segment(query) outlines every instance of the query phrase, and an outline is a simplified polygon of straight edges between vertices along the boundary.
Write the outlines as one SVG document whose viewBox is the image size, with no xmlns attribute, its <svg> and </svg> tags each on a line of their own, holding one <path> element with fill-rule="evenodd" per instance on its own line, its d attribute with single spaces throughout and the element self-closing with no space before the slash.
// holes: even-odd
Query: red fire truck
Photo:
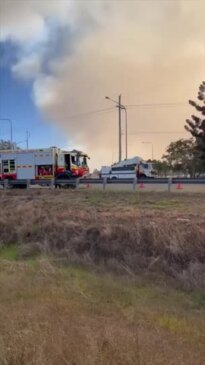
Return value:
<svg viewBox="0 0 205 365">
<path fill-rule="evenodd" d="M 10 180 L 27 179 L 46 179 L 53 178 L 60 173 L 67 171 L 70 171 L 74 175 L 79 177 L 86 176 L 89 172 L 87 161 L 89 157 L 88 155 L 78 150 L 68 151 L 64 151 L 56 147 L 28 150 L 0 150 L 0 179 L 2 180 L 6 179 Z"/>
</svg>

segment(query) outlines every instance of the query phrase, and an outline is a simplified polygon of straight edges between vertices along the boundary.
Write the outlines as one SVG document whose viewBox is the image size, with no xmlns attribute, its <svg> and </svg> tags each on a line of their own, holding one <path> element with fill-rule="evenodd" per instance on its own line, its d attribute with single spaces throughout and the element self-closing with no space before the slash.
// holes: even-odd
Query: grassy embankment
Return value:
<svg viewBox="0 0 205 365">
<path fill-rule="evenodd" d="M 204 267 L 205 251 L 205 214 L 204 195 L 182 195 L 144 194 L 140 196 L 128 193 L 72 192 L 35 191 L 23 192 L 0 192 L 0 245 L 0 365 L 55 365 L 59 364 L 80 365 L 114 365 L 155 364 L 199 365 L 203 364 L 205 353 L 205 271 Z"/>
</svg>

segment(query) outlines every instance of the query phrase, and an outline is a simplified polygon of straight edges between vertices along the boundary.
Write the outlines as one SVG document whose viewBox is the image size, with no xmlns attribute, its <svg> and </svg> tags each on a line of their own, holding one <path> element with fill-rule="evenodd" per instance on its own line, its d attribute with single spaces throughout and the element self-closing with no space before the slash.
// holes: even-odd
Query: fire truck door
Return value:
<svg viewBox="0 0 205 365">
<path fill-rule="evenodd" d="M 61 153 L 58 154 L 58 159 L 57 164 L 59 169 L 64 169 L 65 167 L 65 154 Z"/>
<path fill-rule="evenodd" d="M 28 153 L 20 154 L 20 152 L 17 156 L 17 179 L 35 179 L 35 169 L 34 158 L 34 154 L 32 153 Z"/>
</svg>

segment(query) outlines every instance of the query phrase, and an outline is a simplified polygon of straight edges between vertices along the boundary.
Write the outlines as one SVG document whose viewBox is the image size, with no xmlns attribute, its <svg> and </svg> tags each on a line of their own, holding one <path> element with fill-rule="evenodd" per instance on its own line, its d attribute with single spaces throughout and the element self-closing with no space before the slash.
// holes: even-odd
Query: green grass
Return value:
<svg viewBox="0 0 205 365">
<path fill-rule="evenodd" d="M 168 199 L 166 200 L 153 201 L 147 202 L 145 204 L 147 208 L 149 208 L 165 210 L 170 209 L 178 209 L 184 206 L 182 201 L 174 200 L 168 200 Z"/>
<path fill-rule="evenodd" d="M 12 245 L 10 246 L 4 246 L 0 247 L 0 259 L 3 260 L 7 260 L 12 261 L 17 260 L 19 253 L 19 247 L 16 245 Z"/>
</svg>

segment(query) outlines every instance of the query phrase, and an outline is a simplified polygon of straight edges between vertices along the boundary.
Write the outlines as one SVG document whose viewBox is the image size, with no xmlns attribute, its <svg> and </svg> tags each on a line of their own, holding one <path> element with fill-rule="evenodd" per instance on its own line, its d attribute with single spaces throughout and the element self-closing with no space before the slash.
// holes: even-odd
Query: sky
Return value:
<svg viewBox="0 0 205 365">
<path fill-rule="evenodd" d="M 153 149 L 155 158 L 160 158 L 170 142 L 180 138 L 188 138 L 189 134 L 184 131 L 185 120 L 194 112 L 188 104 L 188 99 L 196 99 L 199 85 L 205 78 L 205 0 L 82 0 L 0 0 L 0 118 L 11 118 L 13 125 L 14 138 L 21 148 L 25 146 L 26 131 L 30 132 L 29 147 L 41 147 L 56 146 L 68 149 L 77 148 L 85 150 L 91 157 L 90 164 L 92 168 L 113 163 L 118 159 L 118 116 L 115 104 L 104 98 L 108 96 L 116 101 L 122 93 L 122 103 L 127 106 L 128 118 L 128 157 L 139 155 L 146 159 L 151 158 Z M 9 123 L 0 119 L 0 138 L 9 138 Z M 125 143 L 123 134 L 123 157 L 125 157 Z M 122 112 L 123 133 L 124 131 L 124 116 Z"/>
</svg>

